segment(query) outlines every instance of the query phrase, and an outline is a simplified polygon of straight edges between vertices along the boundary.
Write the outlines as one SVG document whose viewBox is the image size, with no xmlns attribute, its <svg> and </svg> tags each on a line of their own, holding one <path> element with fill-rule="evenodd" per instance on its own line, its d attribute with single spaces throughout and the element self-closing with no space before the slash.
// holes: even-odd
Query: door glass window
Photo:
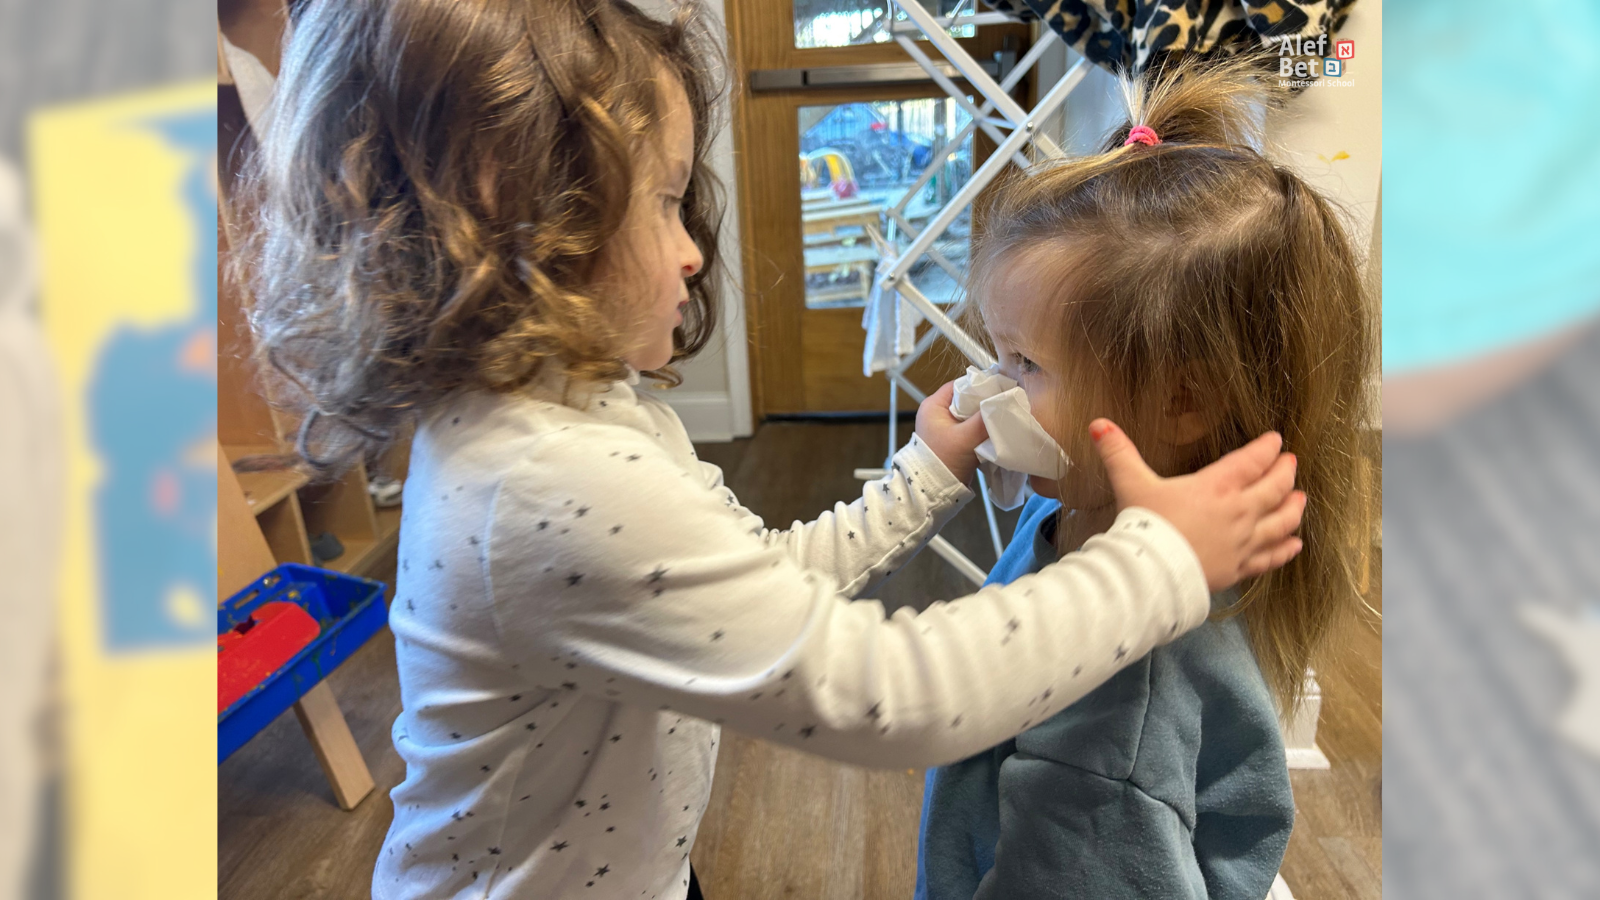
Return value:
<svg viewBox="0 0 1600 900">
<path fill-rule="evenodd" d="M 874 236 L 904 249 L 972 175 L 972 135 L 952 144 L 971 118 L 950 98 L 923 98 L 799 107 L 801 209 L 808 308 L 863 306 L 880 256 Z M 956 301 L 967 264 L 971 231 L 969 206 L 937 240 L 934 248 L 941 258 L 922 257 L 910 271 L 912 282 L 936 303 Z M 931 166 L 935 169 L 927 179 L 921 178 Z"/>
<path fill-rule="evenodd" d="M 882 43 L 892 39 L 884 25 L 884 20 L 893 4 L 886 0 L 793 0 L 796 48 L 839 47 L 870 43 Z M 923 5 L 937 16 L 950 15 L 960 0 L 922 0 Z M 976 33 L 973 25 L 964 25 L 951 32 L 957 38 L 971 38 Z M 897 18 L 904 21 L 905 13 L 896 9 Z"/>
</svg>

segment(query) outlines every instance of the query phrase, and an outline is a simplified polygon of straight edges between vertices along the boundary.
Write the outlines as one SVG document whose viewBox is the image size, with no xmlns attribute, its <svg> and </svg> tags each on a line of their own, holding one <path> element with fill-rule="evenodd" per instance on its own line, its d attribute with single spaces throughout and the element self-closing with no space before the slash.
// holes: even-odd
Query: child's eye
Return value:
<svg viewBox="0 0 1600 900">
<path fill-rule="evenodd" d="M 1039 371 L 1038 365 L 1034 361 L 1019 353 L 1013 355 L 1014 359 L 1017 364 L 1019 371 L 1024 374 L 1033 374 Z"/>
</svg>

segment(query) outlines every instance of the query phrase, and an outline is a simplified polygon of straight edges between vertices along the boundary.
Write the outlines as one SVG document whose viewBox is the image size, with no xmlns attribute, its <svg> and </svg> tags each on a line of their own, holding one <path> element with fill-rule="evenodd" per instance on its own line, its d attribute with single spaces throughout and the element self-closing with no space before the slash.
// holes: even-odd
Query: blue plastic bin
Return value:
<svg viewBox="0 0 1600 900">
<path fill-rule="evenodd" d="M 254 609 L 273 601 L 291 602 L 304 608 L 322 626 L 320 635 L 256 687 L 218 715 L 218 763 L 226 759 L 324 679 L 388 622 L 384 583 L 299 564 L 282 564 L 224 602 L 218 609 L 218 632 L 219 636 L 249 617 Z"/>
</svg>

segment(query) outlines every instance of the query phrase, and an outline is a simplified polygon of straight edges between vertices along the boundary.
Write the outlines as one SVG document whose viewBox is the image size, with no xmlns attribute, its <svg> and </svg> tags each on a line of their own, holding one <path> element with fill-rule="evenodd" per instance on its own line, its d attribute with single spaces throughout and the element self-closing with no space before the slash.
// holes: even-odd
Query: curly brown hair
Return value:
<svg viewBox="0 0 1600 900">
<path fill-rule="evenodd" d="M 1071 431 L 1057 436 L 1086 479 L 1100 477 L 1086 436 L 1089 419 L 1102 415 L 1118 422 L 1164 476 L 1193 471 L 1266 431 L 1277 430 L 1298 460 L 1297 483 L 1309 498 L 1300 532 L 1305 548 L 1288 565 L 1244 584 L 1242 601 L 1222 615 L 1242 614 L 1260 669 L 1286 711 L 1302 697 L 1304 673 L 1342 616 L 1360 607 L 1353 564 L 1360 537 L 1360 429 L 1367 420 L 1376 328 L 1357 253 L 1334 206 L 1292 170 L 1261 155 L 1260 114 L 1283 96 L 1254 76 L 1258 61 L 1245 57 L 1222 63 L 1181 63 L 1124 84 L 1129 119 L 1109 137 L 1100 154 L 1062 161 L 1004 183 L 993 195 L 974 246 L 970 322 L 981 326 L 981 308 L 1003 272 L 1022 268 L 1055 293 L 1039 310 L 1041 334 L 1050 335 L 1066 362 L 1059 418 Z M 1203 439 L 1177 449 L 1160 438 L 1176 386 L 1210 422 Z M 1062 519 L 1057 546 L 1068 549 L 1085 539 L 1071 519 Z M 1127 143 L 1132 128 L 1151 128 L 1159 144 Z"/>
<path fill-rule="evenodd" d="M 316 0 L 297 10 L 261 149 L 246 166 L 234 211 L 239 237 L 238 275 L 251 294 L 248 318 L 260 370 L 272 383 L 273 400 L 302 422 L 295 448 L 301 463 L 326 476 L 391 443 L 421 407 L 456 390 L 518 391 L 554 363 L 578 389 L 624 378 L 626 303 L 596 283 L 599 252 L 617 238 L 665 109 L 660 79 L 675 78 L 685 92 L 693 118 L 695 156 L 683 206 L 686 229 L 706 258 L 701 271 L 687 279 L 690 302 L 674 338 L 673 363 L 696 355 L 716 330 L 720 277 L 716 259 L 723 198 L 705 157 L 715 128 L 724 62 L 708 16 L 693 0 L 678 3 L 669 22 L 655 19 L 623 0 Z M 670 365 L 647 375 L 669 385 L 680 380 Z"/>
</svg>

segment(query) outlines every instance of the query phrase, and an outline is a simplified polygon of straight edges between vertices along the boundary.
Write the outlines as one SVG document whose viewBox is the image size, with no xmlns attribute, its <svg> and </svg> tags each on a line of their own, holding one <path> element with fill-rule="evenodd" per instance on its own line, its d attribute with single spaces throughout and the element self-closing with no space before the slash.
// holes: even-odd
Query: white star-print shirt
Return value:
<svg viewBox="0 0 1600 900">
<path fill-rule="evenodd" d="M 391 793 L 395 815 L 373 877 L 373 898 L 682 898 L 687 893 L 689 852 L 709 797 L 720 724 L 849 763 L 900 768 L 950 763 L 997 743 L 1057 712 L 1151 649 L 1205 620 L 1209 597 L 1198 561 L 1178 531 L 1148 510 L 1125 510 L 1110 532 L 1040 572 L 953 602 L 887 617 L 878 601 L 859 599 L 910 558 L 973 495 L 916 439 L 896 455 L 890 475 L 810 522 L 772 530 L 737 502 L 715 466 L 698 461 L 680 420 L 664 402 L 623 382 L 565 406 L 548 380 L 524 395 L 458 394 L 428 411 L 418 429 L 405 488 L 396 596 L 390 611 L 404 705 L 392 733 L 408 775 Z"/>
</svg>

